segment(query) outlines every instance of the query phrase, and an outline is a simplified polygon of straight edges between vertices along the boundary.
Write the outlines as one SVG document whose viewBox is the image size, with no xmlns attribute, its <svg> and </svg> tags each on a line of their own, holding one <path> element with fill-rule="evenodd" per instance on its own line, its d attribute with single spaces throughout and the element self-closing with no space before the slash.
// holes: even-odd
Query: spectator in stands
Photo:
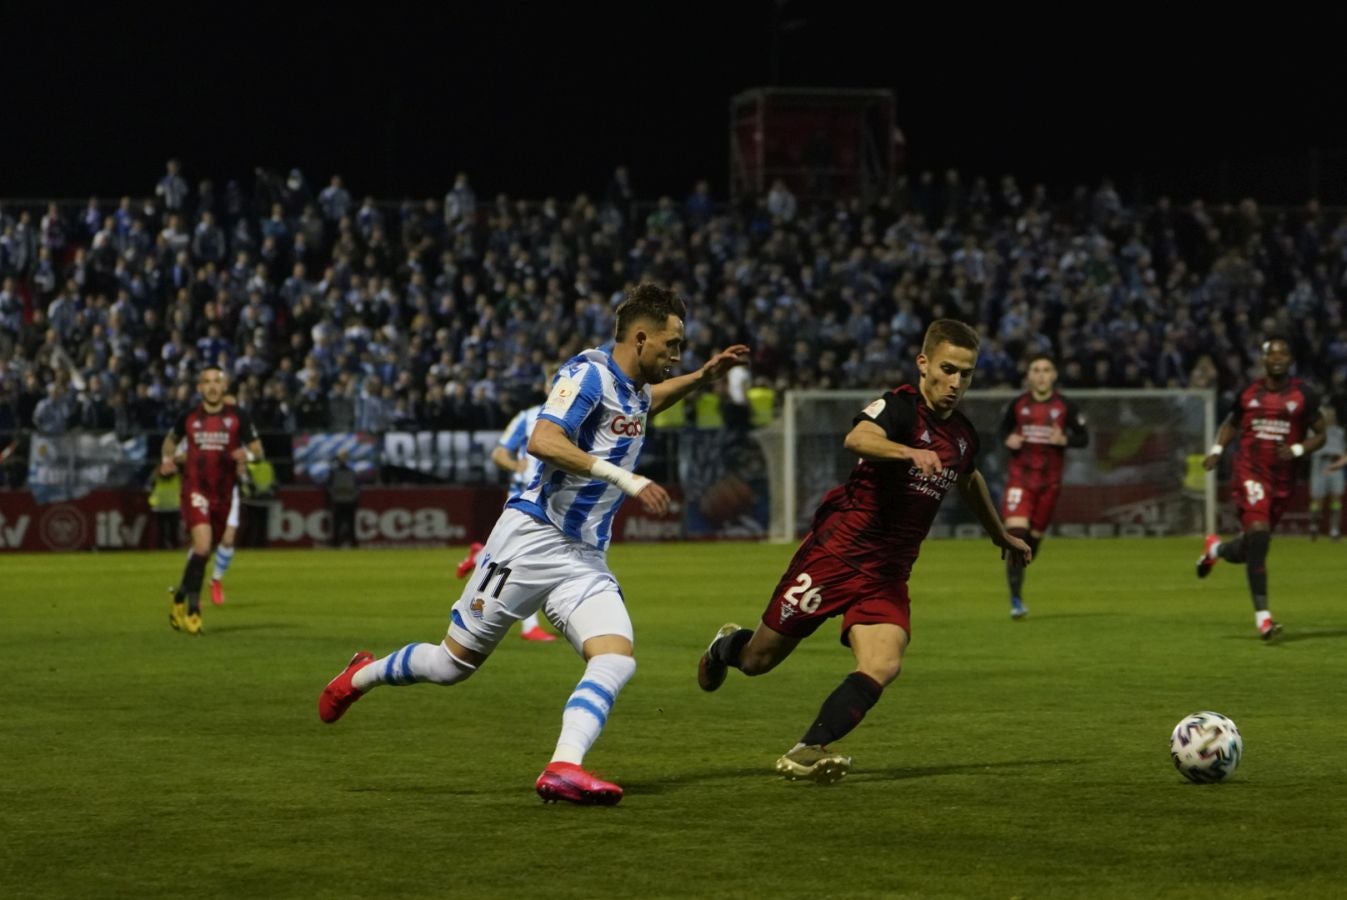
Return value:
<svg viewBox="0 0 1347 900">
<path fill-rule="evenodd" d="M 796 198 L 782 179 L 776 179 L 773 183 L 766 199 L 767 209 L 773 219 L 782 224 L 790 223 L 796 216 L 798 209 L 798 204 Z"/>
<path fill-rule="evenodd" d="M 46 435 L 57 435 L 64 434 L 70 425 L 74 416 L 74 409 L 65 383 L 60 380 L 53 380 L 47 387 L 46 397 L 36 404 L 32 418 L 32 426 L 40 433 Z"/>
<path fill-rule="evenodd" d="M 185 210 L 189 189 L 187 183 L 180 173 L 180 162 L 176 159 L 169 159 L 166 164 L 165 175 L 157 182 L 154 193 L 159 203 L 166 212 L 176 213 Z"/>
<path fill-rule="evenodd" d="M 325 219 L 332 223 L 336 223 L 347 217 L 353 208 L 353 201 L 351 196 L 344 186 L 342 176 L 334 174 L 331 178 L 329 185 L 320 192 L 318 199 L 318 204 Z"/>
</svg>

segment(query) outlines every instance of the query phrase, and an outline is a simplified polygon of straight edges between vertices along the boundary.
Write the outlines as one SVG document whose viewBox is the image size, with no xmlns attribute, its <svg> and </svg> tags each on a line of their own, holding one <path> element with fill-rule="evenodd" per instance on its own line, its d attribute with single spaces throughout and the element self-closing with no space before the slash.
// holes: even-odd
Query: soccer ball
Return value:
<svg viewBox="0 0 1347 900">
<path fill-rule="evenodd" d="M 1242 738 L 1234 722 L 1224 715 L 1210 711 L 1200 711 L 1184 718 L 1173 730 L 1170 741 L 1171 756 L 1175 766 L 1184 777 L 1195 783 L 1214 783 L 1224 780 L 1237 769 L 1243 750 Z"/>
</svg>

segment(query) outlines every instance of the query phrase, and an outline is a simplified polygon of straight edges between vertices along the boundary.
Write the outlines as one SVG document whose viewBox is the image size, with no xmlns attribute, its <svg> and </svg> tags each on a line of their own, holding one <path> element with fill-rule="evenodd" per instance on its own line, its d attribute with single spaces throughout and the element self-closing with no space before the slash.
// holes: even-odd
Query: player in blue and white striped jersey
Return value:
<svg viewBox="0 0 1347 900">
<path fill-rule="evenodd" d="M 511 473 L 509 485 L 509 500 L 518 497 L 529 484 L 531 473 L 540 463 L 527 453 L 528 441 L 542 408 L 540 404 L 521 411 L 514 416 L 504 430 L 490 457 L 493 463 L 502 470 Z M 520 635 L 524 640 L 538 642 L 552 642 L 556 637 L 542 627 L 535 611 L 520 622 Z M 477 556 L 484 546 L 475 542 L 471 547 L 468 558 L 458 565 L 459 578 L 468 576 L 475 567 Z"/>
<path fill-rule="evenodd" d="M 379 660 L 362 650 L 324 690 L 319 700 L 320 719 L 331 724 L 371 687 L 428 681 L 449 686 L 466 679 L 482 665 L 515 622 L 540 609 L 586 661 L 585 673 L 565 704 L 561 732 L 551 761 L 535 783 L 543 800 L 612 806 L 622 798 L 621 786 L 596 778 L 580 767 L 586 754 L 600 735 L 616 697 L 635 672 L 633 631 L 622 593 L 605 560 L 619 503 L 631 496 L 650 514 L 664 514 L 671 500 L 663 487 L 635 473 L 648 418 L 747 360 L 748 348 L 737 344 L 713 356 L 697 372 L 672 377 L 683 345 L 685 304 L 667 288 L 643 282 L 617 307 L 613 347 L 585 351 L 563 364 L 529 439 L 528 452 L 540 461 L 522 495 L 509 501 L 479 555 L 475 572 L 451 612 L 448 634 L 440 645 L 411 644 Z"/>
<path fill-rule="evenodd" d="M 543 406 L 539 404 L 521 411 L 511 419 L 491 453 L 491 460 L 498 468 L 511 473 L 509 485 L 509 500 L 521 495 L 531 480 L 531 473 L 538 462 L 527 453 L 528 442 Z"/>
</svg>

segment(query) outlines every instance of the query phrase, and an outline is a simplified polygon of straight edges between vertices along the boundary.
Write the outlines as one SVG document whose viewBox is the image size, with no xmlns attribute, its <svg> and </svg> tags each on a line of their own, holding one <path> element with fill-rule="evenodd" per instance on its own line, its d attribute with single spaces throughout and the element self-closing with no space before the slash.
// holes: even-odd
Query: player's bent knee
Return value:
<svg viewBox="0 0 1347 900">
<path fill-rule="evenodd" d="M 478 666 L 456 656 L 445 643 L 435 646 L 421 645 L 430 649 L 417 667 L 418 679 L 441 685 L 452 685 L 465 680 L 477 671 Z"/>
<path fill-rule="evenodd" d="M 587 661 L 603 655 L 614 655 L 633 658 L 634 654 L 634 647 L 631 640 L 622 635 L 613 634 L 593 637 L 585 641 L 582 646 L 582 654 Z"/>
<path fill-rule="evenodd" d="M 890 663 L 873 663 L 857 668 L 864 674 L 870 677 L 882 687 L 886 687 L 898 678 L 901 672 L 901 660 Z"/>
</svg>

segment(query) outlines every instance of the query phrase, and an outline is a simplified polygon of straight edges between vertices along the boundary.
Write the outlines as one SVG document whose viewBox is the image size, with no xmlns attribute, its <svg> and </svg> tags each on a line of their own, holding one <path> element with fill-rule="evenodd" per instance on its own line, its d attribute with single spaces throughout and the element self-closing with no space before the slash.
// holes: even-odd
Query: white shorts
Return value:
<svg viewBox="0 0 1347 900">
<path fill-rule="evenodd" d="M 514 509 L 505 509 L 476 559 L 476 566 L 452 610 L 449 637 L 464 647 L 488 655 L 517 622 L 540 610 L 579 653 L 588 639 L 605 635 L 619 635 L 634 641 L 633 627 L 617 582 L 609 569 L 603 551 L 568 537 L 554 526 Z"/>
<path fill-rule="evenodd" d="M 240 493 L 237 486 L 233 489 L 230 510 L 226 522 L 226 527 L 232 527 L 237 528 L 240 521 Z"/>
<path fill-rule="evenodd" d="M 1322 499 L 1326 497 L 1336 497 L 1343 494 L 1345 485 L 1344 470 L 1339 469 L 1331 473 L 1325 471 L 1328 466 L 1338 455 L 1325 453 L 1321 456 L 1316 456 L 1311 465 L 1310 496 L 1314 499 Z"/>
</svg>

